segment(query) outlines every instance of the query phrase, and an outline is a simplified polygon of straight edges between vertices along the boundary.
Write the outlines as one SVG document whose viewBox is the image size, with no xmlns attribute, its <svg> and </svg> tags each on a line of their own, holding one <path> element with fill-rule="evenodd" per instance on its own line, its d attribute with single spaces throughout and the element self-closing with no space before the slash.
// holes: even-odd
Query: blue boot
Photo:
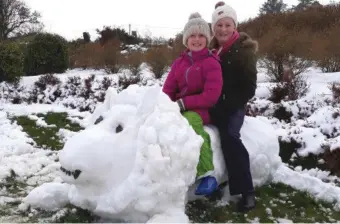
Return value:
<svg viewBox="0 0 340 224">
<path fill-rule="evenodd" d="M 196 195 L 203 195 L 207 196 L 211 194 L 217 189 L 218 185 L 216 178 L 212 176 L 207 176 L 202 178 L 200 183 L 196 189 L 195 194 Z"/>
</svg>

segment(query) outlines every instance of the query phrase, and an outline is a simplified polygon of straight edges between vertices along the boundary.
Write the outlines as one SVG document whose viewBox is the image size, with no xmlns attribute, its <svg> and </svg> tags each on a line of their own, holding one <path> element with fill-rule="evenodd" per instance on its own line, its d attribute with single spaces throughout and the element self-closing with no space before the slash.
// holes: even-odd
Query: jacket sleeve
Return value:
<svg viewBox="0 0 340 224">
<path fill-rule="evenodd" d="M 242 69 L 242 73 L 244 74 L 242 77 L 243 85 L 241 86 L 245 87 L 241 90 L 243 90 L 240 95 L 240 101 L 242 104 L 246 104 L 252 97 L 254 97 L 257 86 L 257 66 L 256 68 L 257 62 L 257 58 L 255 54 L 251 50 L 247 50 L 243 55 L 243 58 L 240 69 Z"/>
<path fill-rule="evenodd" d="M 222 72 L 220 64 L 216 59 L 211 58 L 211 63 L 208 63 L 209 67 L 203 69 L 205 81 L 204 88 L 202 92 L 198 94 L 183 97 L 183 103 L 186 110 L 197 109 L 208 109 L 214 106 L 217 102 L 221 94 L 223 83 Z"/>
<path fill-rule="evenodd" d="M 237 68 L 238 72 L 235 75 L 239 76 L 240 83 L 239 87 L 239 91 L 235 97 L 230 97 L 226 96 L 226 105 L 231 109 L 240 108 L 247 104 L 250 99 L 254 97 L 257 86 L 257 68 L 256 66 L 257 62 L 257 58 L 255 54 L 250 50 L 244 50 L 239 56 L 236 63 L 238 64 Z"/>
<path fill-rule="evenodd" d="M 165 81 L 162 89 L 164 93 L 168 95 L 171 100 L 174 101 L 176 100 L 177 84 L 175 75 L 175 71 L 177 62 L 175 61 L 172 65 L 169 73 Z"/>
</svg>

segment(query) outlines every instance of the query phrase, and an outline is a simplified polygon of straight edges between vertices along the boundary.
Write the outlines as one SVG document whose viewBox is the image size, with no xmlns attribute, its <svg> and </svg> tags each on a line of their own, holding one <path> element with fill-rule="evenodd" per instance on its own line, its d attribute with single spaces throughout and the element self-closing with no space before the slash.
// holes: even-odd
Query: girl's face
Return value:
<svg viewBox="0 0 340 224">
<path fill-rule="evenodd" d="M 199 51 L 206 47 L 207 45 L 207 40 L 205 36 L 203 34 L 195 33 L 196 34 L 192 34 L 188 39 L 188 46 L 189 50 L 194 51 Z"/>
<path fill-rule="evenodd" d="M 220 45 L 222 45 L 228 41 L 236 29 L 234 21 L 230 18 L 226 17 L 219 20 L 215 25 L 215 37 Z"/>
</svg>

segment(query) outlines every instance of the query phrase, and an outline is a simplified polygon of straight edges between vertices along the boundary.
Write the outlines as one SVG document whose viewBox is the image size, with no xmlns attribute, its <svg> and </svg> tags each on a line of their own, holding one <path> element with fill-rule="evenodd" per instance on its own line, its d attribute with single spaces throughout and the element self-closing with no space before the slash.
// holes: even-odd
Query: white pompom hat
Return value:
<svg viewBox="0 0 340 224">
<path fill-rule="evenodd" d="M 221 19 L 224 18 L 230 18 L 234 21 L 235 25 L 236 28 L 238 24 L 237 15 L 236 11 L 230 6 L 226 4 L 223 2 L 219 2 L 216 6 L 215 10 L 212 15 L 212 30 L 214 34 L 214 32 L 216 23 Z"/>
<path fill-rule="evenodd" d="M 183 43 L 187 48 L 187 41 L 190 36 L 195 33 L 199 33 L 203 35 L 207 38 L 207 47 L 212 39 L 209 25 L 201 16 L 198 12 L 194 12 L 196 13 L 192 13 L 189 17 L 189 19 L 184 28 L 183 33 Z"/>
</svg>

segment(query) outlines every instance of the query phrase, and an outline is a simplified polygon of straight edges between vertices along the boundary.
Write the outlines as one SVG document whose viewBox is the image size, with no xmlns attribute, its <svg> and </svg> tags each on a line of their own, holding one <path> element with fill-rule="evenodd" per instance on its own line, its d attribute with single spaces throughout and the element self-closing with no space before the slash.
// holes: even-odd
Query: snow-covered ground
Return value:
<svg viewBox="0 0 340 224">
<path fill-rule="evenodd" d="M 37 146 L 34 141 L 17 122 L 11 120 L 13 116 L 29 116 L 37 121 L 37 125 L 48 126 L 43 120 L 35 115 L 39 113 L 45 114 L 49 112 L 66 112 L 70 119 L 83 125 L 83 118 L 87 118 L 94 109 L 98 101 L 102 101 L 107 79 L 111 80 L 111 86 L 119 87 L 119 78 L 115 75 L 107 75 L 103 71 L 85 70 L 72 70 L 56 76 L 63 82 L 55 86 L 48 86 L 43 89 L 37 89 L 33 83 L 38 80 L 40 76 L 30 77 L 24 77 L 21 81 L 19 87 L 14 87 L 5 83 L 0 83 L 0 184 L 14 173 L 15 179 L 26 184 L 21 195 L 17 195 L 6 193 L 10 190 L 2 186 L 0 198 L 0 206 L 13 201 L 19 201 L 34 187 L 45 182 L 56 182 L 61 181 L 58 175 L 60 165 L 58 161 L 58 152 L 47 149 L 42 149 Z M 269 83 L 263 72 L 259 74 L 256 96 L 251 104 L 252 110 L 261 110 L 258 114 L 267 118 L 275 129 L 278 137 L 282 140 L 287 142 L 294 140 L 302 145 L 292 156 L 293 160 L 297 155 L 306 156 L 310 153 L 318 155 L 326 148 L 333 150 L 340 150 L 340 110 L 339 105 L 331 103 L 333 99 L 329 84 L 340 79 L 340 73 L 322 73 L 316 69 L 311 69 L 304 74 L 311 85 L 307 95 L 297 100 L 275 104 L 268 100 L 270 93 L 268 87 L 274 84 Z M 297 167 L 293 170 L 283 167 L 273 182 L 281 182 L 298 189 L 307 191 L 316 198 L 332 202 L 336 202 L 340 210 L 340 188 L 335 185 L 340 182 L 339 178 L 330 175 L 329 171 L 322 171 L 316 168 L 308 170 Z M 274 112 L 281 105 L 293 114 L 289 123 L 273 117 Z M 144 68 L 142 75 L 142 84 L 149 85 L 162 83 L 162 81 L 154 80 L 148 70 Z M 71 131 L 60 130 L 60 135 L 72 135 Z M 91 86 L 87 85 L 83 80 L 92 76 Z M 72 77 L 79 77 L 79 80 L 68 81 Z M 309 180 L 308 182 L 300 180 Z"/>
<path fill-rule="evenodd" d="M 315 69 L 311 69 L 303 75 L 307 76 L 307 81 L 310 85 L 309 90 L 305 96 L 293 101 L 283 102 L 280 104 L 274 104 L 268 100 L 270 93 L 269 89 L 267 87 L 272 85 L 272 83 L 264 82 L 258 84 L 258 88 L 256 92 L 256 97 L 251 108 L 264 109 L 263 115 L 268 116 L 273 116 L 274 111 L 279 106 L 283 106 L 287 111 L 292 113 L 291 122 L 281 122 L 277 119 L 273 118 L 271 119 L 274 126 L 277 127 L 277 133 L 283 140 L 288 141 L 292 138 L 303 146 L 297 151 L 300 155 L 305 156 L 309 153 L 318 154 L 323 152 L 322 146 L 328 146 L 332 150 L 340 147 L 340 116 L 338 116 L 340 112 L 340 104 L 332 104 L 333 100 L 333 96 L 329 86 L 334 82 L 340 82 L 340 73 L 323 73 Z"/>
</svg>

